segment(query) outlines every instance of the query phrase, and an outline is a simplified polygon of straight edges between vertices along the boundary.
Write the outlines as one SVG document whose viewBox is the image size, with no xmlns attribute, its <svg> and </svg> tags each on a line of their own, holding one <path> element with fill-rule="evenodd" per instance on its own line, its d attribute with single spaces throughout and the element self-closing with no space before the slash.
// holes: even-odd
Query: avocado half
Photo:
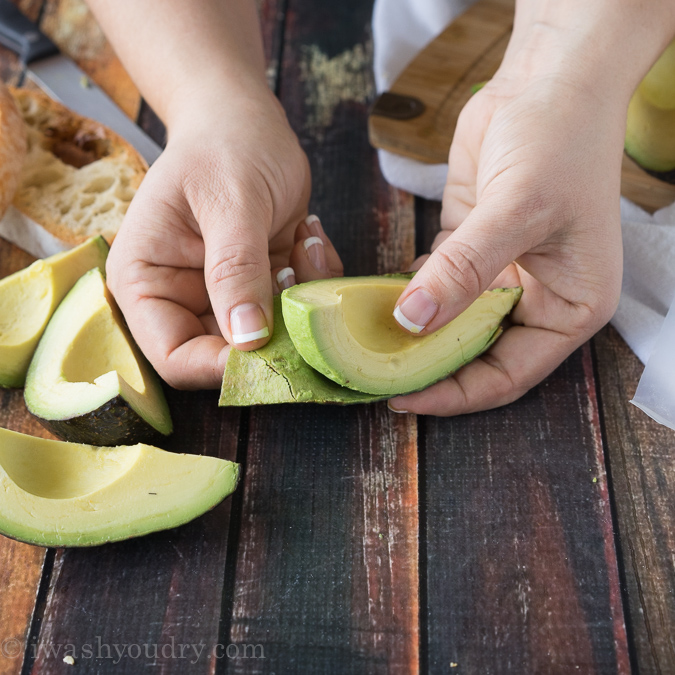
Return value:
<svg viewBox="0 0 675 675">
<path fill-rule="evenodd" d="M 421 390 L 453 373 L 490 347 L 501 332 L 501 323 L 522 295 L 522 288 L 497 289 L 483 293 L 470 307 L 443 328 L 428 336 L 414 336 L 403 331 L 393 317 L 396 302 L 409 281 L 409 277 L 393 275 L 320 280 L 291 287 L 282 293 L 282 306 L 285 325 L 298 352 L 308 364 L 339 385 L 370 394 L 389 397 Z"/>
<path fill-rule="evenodd" d="M 625 147 L 627 154 L 645 168 L 658 174 L 668 173 L 675 170 L 675 39 L 667 48 L 642 81 L 631 98 L 628 109 Z M 659 176 L 668 180 L 669 176 Z"/>
<path fill-rule="evenodd" d="M 172 453 L 147 445 L 96 447 L 43 439 L 0 429 L 0 533 L 23 542 L 50 547 L 71 547 L 92 546 L 143 535 L 187 523 L 215 506 L 236 489 L 240 465 L 213 457 Z"/>
<path fill-rule="evenodd" d="M 109 249 L 108 244 L 101 236 L 90 239 L 75 248 L 35 262 L 28 267 L 0 280 L 0 387 L 23 387 L 30 361 L 49 320 L 59 304 L 78 279 L 88 270 L 97 266 L 104 267 Z"/>
<path fill-rule="evenodd" d="M 67 295 L 52 317 L 41 339 L 27 374 L 24 395 L 27 408 L 51 432 L 64 440 L 95 445 L 125 445 L 157 439 L 172 433 L 170 413 L 159 379 L 141 353 L 125 325 L 122 315 L 108 290 L 101 269 L 95 268 L 84 274 Z"/>
<path fill-rule="evenodd" d="M 380 400 L 384 397 L 350 390 L 337 384 L 309 366 L 296 350 L 284 324 L 280 296 L 274 296 L 274 332 L 267 345 L 257 350 L 248 352 L 232 349 L 229 354 L 223 378 L 219 406 L 242 406 L 300 402 L 352 404 Z"/>
</svg>

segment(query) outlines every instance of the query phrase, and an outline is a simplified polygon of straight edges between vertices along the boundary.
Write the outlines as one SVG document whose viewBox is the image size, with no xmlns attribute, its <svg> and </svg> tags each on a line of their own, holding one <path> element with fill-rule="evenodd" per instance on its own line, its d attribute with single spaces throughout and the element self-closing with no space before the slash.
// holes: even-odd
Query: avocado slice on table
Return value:
<svg viewBox="0 0 675 675">
<path fill-rule="evenodd" d="M 215 506 L 235 490 L 239 476 L 239 464 L 212 457 L 172 453 L 147 445 L 98 447 L 32 437 L 0 428 L 0 533 L 23 542 L 50 547 L 69 547 L 92 546 L 143 535 L 187 523 Z"/>
<path fill-rule="evenodd" d="M 634 93 L 628 106 L 625 146 L 626 152 L 643 167 L 657 173 L 665 173 L 675 170 L 675 39 L 670 44 L 647 74 Z"/>
<path fill-rule="evenodd" d="M 284 324 L 280 296 L 274 296 L 274 333 L 267 345 L 257 350 L 246 352 L 230 349 L 222 383 L 219 406 L 245 406 L 263 404 L 302 402 L 329 403 L 357 403 L 381 400 L 381 396 L 366 394 L 341 387 L 309 366 L 296 350 Z"/>
<path fill-rule="evenodd" d="M 79 278 L 88 270 L 97 266 L 104 267 L 110 247 L 102 237 L 97 236 L 70 250 L 36 261 L 28 267 L 0 280 L 0 387 L 23 387 L 29 364 L 41 336 L 51 316 L 61 301 Z"/>
<path fill-rule="evenodd" d="M 522 295 L 522 288 L 497 289 L 483 293 L 470 307 L 443 328 L 428 336 L 414 336 L 403 331 L 392 316 L 396 302 L 409 281 L 407 276 L 391 275 L 320 280 L 291 287 L 282 293 L 282 306 L 285 323 L 296 349 L 308 364 L 340 385 L 363 392 L 387 397 L 418 391 L 448 376 L 489 348 L 501 332 L 501 323 Z"/>
<path fill-rule="evenodd" d="M 95 268 L 84 274 L 56 310 L 41 339 L 27 374 L 24 395 L 28 409 L 51 432 L 64 440 L 95 445 L 121 445 L 151 440 L 172 433 L 172 425 L 169 410 L 159 379 L 141 353 L 125 325 L 122 315 L 108 290 L 101 269 Z"/>
</svg>

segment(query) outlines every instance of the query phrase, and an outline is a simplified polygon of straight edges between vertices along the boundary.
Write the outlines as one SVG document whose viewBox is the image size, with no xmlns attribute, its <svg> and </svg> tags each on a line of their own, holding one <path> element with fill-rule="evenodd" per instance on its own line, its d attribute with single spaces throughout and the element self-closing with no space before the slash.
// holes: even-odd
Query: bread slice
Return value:
<svg viewBox="0 0 675 675">
<path fill-rule="evenodd" d="M 22 117 L 8 89 L 0 81 L 0 218 L 3 216 L 13 199 L 19 185 L 19 179 L 26 152 L 26 132 Z"/>
<path fill-rule="evenodd" d="M 117 232 L 130 203 L 147 170 L 146 162 L 127 141 L 100 123 L 78 115 L 53 100 L 41 91 L 12 88 L 11 92 L 23 117 L 27 133 L 27 152 L 20 175 L 20 183 L 13 200 L 13 206 L 23 215 L 44 229 L 49 250 L 68 248 L 80 244 L 93 235 L 103 235 L 110 244 Z"/>
</svg>

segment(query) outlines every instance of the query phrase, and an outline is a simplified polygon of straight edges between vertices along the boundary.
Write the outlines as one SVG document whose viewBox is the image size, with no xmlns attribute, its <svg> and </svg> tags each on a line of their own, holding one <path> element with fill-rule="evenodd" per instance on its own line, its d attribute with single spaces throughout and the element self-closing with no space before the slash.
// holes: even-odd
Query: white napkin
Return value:
<svg viewBox="0 0 675 675">
<path fill-rule="evenodd" d="M 649 357 L 664 319 L 675 293 L 675 204 L 660 210 L 651 216 L 627 199 L 621 198 L 621 214 L 624 249 L 624 274 L 620 304 L 611 322 L 644 364 Z M 475 0 L 376 0 L 373 17 L 374 61 L 375 81 L 378 92 L 387 90 L 414 56 L 446 27 L 448 23 L 468 8 Z M 440 200 L 447 175 L 447 164 L 430 165 L 380 150 L 378 154 L 382 172 L 387 181 L 394 186 L 428 199 Z"/>
</svg>

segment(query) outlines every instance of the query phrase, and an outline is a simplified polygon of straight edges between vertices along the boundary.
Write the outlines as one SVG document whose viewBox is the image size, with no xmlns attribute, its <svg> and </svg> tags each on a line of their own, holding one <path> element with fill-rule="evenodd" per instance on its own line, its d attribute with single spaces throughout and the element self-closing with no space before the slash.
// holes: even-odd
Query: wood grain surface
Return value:
<svg viewBox="0 0 675 675">
<path fill-rule="evenodd" d="M 610 474 L 617 516 L 623 577 L 627 599 L 627 624 L 635 651 L 636 670 L 641 673 L 675 673 L 675 488 L 675 439 L 672 431 L 658 424 L 630 403 L 643 370 L 642 365 L 613 328 L 606 328 L 594 339 Z"/>
<path fill-rule="evenodd" d="M 426 418 L 420 423 L 421 574 L 426 580 L 426 612 L 423 616 L 423 670 L 428 672 L 509 673 L 629 673 L 630 663 L 621 596 L 592 356 L 588 345 L 578 351 L 541 384 L 517 402 L 497 410 L 452 419 Z M 420 200 L 417 209 L 418 243 L 427 249 L 438 230 L 439 206 Z"/>
<path fill-rule="evenodd" d="M 235 599 L 230 636 L 231 643 L 251 642 L 265 647 L 265 667 L 238 659 L 230 664 L 232 672 L 323 673 L 348 672 L 414 673 L 418 671 L 419 625 L 417 550 L 417 463 L 415 418 L 395 416 L 383 404 L 371 406 L 277 406 L 252 409 L 236 570 Z M 320 215 L 324 228 L 342 254 L 347 274 L 367 274 L 404 270 L 414 257 L 414 205 L 411 197 L 390 189 L 381 179 L 366 133 L 367 107 L 373 96 L 368 27 L 371 7 L 353 0 L 336 7 L 303 1 L 289 2 L 277 90 L 312 164 L 314 181 L 311 211 Z"/>
<path fill-rule="evenodd" d="M 373 113 L 369 118 L 369 132 L 371 141 L 375 146 L 428 163 L 446 163 L 458 116 L 472 94 L 471 87 L 492 77 L 501 63 L 512 31 L 515 0 L 480 0 L 449 24 L 438 37 L 424 47 L 404 70 L 389 89 L 391 93 L 418 99 L 425 105 L 424 113 L 411 119 L 401 120 Z"/>
</svg>

